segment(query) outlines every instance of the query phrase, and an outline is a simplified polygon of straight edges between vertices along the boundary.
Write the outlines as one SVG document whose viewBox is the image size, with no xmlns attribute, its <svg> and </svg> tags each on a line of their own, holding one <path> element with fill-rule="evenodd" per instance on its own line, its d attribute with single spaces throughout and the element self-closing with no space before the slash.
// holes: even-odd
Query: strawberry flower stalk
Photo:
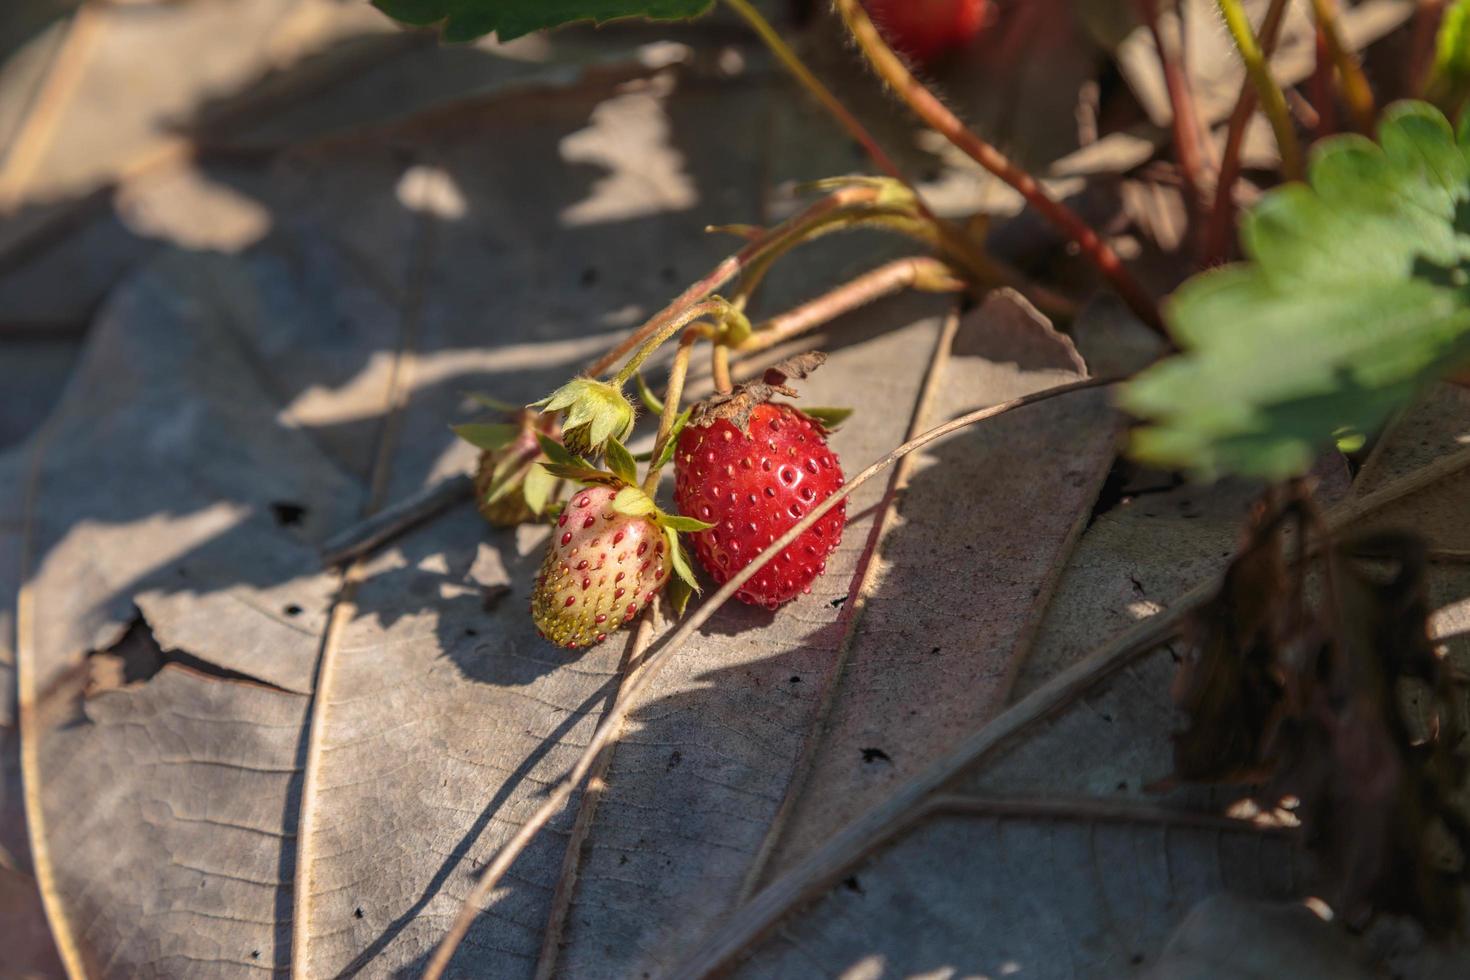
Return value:
<svg viewBox="0 0 1470 980">
<path fill-rule="evenodd" d="M 599 643 L 646 608 L 672 579 L 681 583 L 681 593 L 698 588 L 679 541 L 679 531 L 698 531 L 709 527 L 707 523 L 660 511 L 650 495 L 637 486 L 633 456 L 615 438 L 605 444 L 609 470 L 601 470 L 550 439 L 541 440 L 551 462 L 538 464 L 552 475 L 581 482 L 558 519 L 532 595 L 531 614 L 540 634 L 561 647 L 576 649 Z"/>
</svg>

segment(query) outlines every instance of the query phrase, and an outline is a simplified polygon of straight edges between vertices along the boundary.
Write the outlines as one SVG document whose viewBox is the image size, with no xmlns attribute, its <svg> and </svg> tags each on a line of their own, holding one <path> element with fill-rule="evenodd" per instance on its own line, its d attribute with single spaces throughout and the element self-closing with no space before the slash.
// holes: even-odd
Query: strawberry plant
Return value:
<svg viewBox="0 0 1470 980">
<path fill-rule="evenodd" d="M 734 383 L 754 357 L 886 294 L 906 289 L 956 295 L 962 303 L 1007 285 L 1064 321 L 1076 313 L 1078 300 L 992 256 L 976 227 L 940 215 L 855 113 L 824 84 L 749 0 L 724 0 L 866 153 L 874 173 L 818 180 L 809 206 L 773 226 L 730 225 L 744 244 L 574 378 L 508 421 L 459 429 L 483 454 L 476 494 L 491 521 L 555 516 L 532 601 L 535 625 L 550 642 L 580 650 L 657 609 L 682 622 L 650 652 L 647 630 L 634 641 L 640 665 L 573 768 L 489 866 L 428 969 L 439 976 L 482 903 L 520 852 L 587 774 L 640 690 L 719 604 L 732 597 L 776 611 L 808 590 L 841 540 L 847 495 L 886 466 L 953 431 L 1077 390 L 1107 386 L 1134 423 L 1126 451 L 1137 461 L 1209 478 L 1230 474 L 1269 480 L 1268 502 L 1287 500 L 1318 537 L 1328 536 L 1302 479 L 1323 453 L 1361 451 L 1429 385 L 1470 361 L 1470 116 L 1453 123 L 1466 98 L 1466 4 L 1446 5 L 1425 64 L 1387 106 L 1344 36 L 1340 10 L 1329 0 L 1311 3 L 1319 45 L 1319 104 L 1289 99 L 1271 72 L 1270 59 L 1288 4 L 1273 0 L 1255 22 L 1239 0 L 1218 0 L 1218 10 L 1247 74 L 1219 154 L 1207 151 L 1189 77 L 1164 27 L 1166 5 L 1141 0 L 1130 7 L 1153 39 L 1171 112 L 1172 167 L 1188 221 L 1183 240 L 1190 267 L 1177 289 L 1159 290 L 1128 265 L 1114 240 L 974 129 L 912 72 L 971 39 L 990 16 L 985 3 L 834 2 L 835 14 L 869 68 L 924 126 L 1017 193 L 1162 345 L 1156 362 L 1131 375 L 1076 381 L 962 416 L 916 437 L 848 480 L 826 441 L 829 416 L 784 402 L 820 356 L 783 362 L 757 382 Z M 1192 685 L 1182 703 L 1199 732 L 1218 724 L 1258 767 L 1281 683 L 1267 666 L 1279 650 L 1223 644 L 1255 589 L 1277 589 L 1296 602 L 1314 557 L 1305 550 L 1290 568 L 1242 559 L 1213 607 L 1195 621 L 1212 656 L 1253 657 L 1254 670 L 1224 671 L 1225 700 L 1254 697 L 1261 710 L 1244 719 Z M 376 0 L 386 13 L 459 42 L 495 32 L 502 40 L 580 20 L 692 18 L 713 6 L 705 0 Z M 857 228 L 876 229 L 918 245 L 923 253 L 877 266 L 786 313 L 753 322 L 748 311 L 767 274 L 789 253 L 827 234 Z M 1246 127 L 1258 107 L 1269 127 L 1280 166 L 1253 202 L 1241 177 Z M 1356 921 L 1376 907 L 1423 907 L 1388 899 L 1391 874 L 1375 865 L 1373 882 L 1350 889 Z M 641 474 L 627 444 L 637 430 L 632 388 L 658 420 Z M 686 407 L 683 395 L 695 351 L 707 353 L 715 394 Z M 1323 615 L 1330 643 L 1362 651 L 1366 625 Z M 719 590 L 690 613 L 684 603 L 699 586 L 684 549 L 690 549 Z M 1423 616 L 1396 619 L 1392 643 L 1422 652 Z M 665 343 L 675 344 L 663 384 L 649 387 L 641 372 Z M 1329 575 L 1330 602 L 1342 600 L 1358 580 L 1342 570 Z M 664 469 L 674 463 L 673 512 L 657 504 Z M 1215 778 L 1222 774 L 1203 764 L 1182 769 L 1182 778 Z M 1337 771 L 1312 783 L 1317 804 Z M 569 484 L 567 502 L 556 508 L 556 481 Z M 1338 109 L 1356 133 L 1335 133 Z M 1333 543 L 1329 568 L 1349 553 Z M 878 407 L 859 404 L 852 426 Z M 1413 756 L 1405 735 L 1391 750 Z M 1398 714 L 1376 707 L 1402 734 Z"/>
</svg>

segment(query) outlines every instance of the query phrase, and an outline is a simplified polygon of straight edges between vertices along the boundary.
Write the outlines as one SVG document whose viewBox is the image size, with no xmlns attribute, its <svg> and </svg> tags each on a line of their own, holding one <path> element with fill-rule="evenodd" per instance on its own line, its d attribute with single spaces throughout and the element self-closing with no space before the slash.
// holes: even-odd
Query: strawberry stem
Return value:
<svg viewBox="0 0 1470 980">
<path fill-rule="evenodd" d="M 807 302 L 774 317 L 757 326 L 751 336 L 736 349 L 739 354 L 746 355 L 767 349 L 878 299 L 906 288 L 916 288 L 928 292 L 963 291 L 967 285 L 947 263 L 932 257 L 911 257 L 893 261 L 861 275 Z"/>
<path fill-rule="evenodd" d="M 613 379 L 613 384 L 620 387 L 626 383 L 653 352 L 667 340 L 693 321 L 705 316 L 716 316 L 722 318 L 730 311 L 730 303 L 720 298 L 716 297 L 686 308 L 667 322 L 637 350 Z"/>
<path fill-rule="evenodd" d="M 658 486 L 661 469 L 659 462 L 662 458 L 666 444 L 671 435 L 674 423 L 679 414 L 681 399 L 694 342 L 701 336 L 695 331 L 687 331 L 682 336 L 671 366 L 657 433 L 642 488 L 651 497 L 655 495 Z"/>
<path fill-rule="evenodd" d="M 919 118 L 992 173 L 1010 185 L 1067 237 L 1099 269 L 1139 318 L 1157 332 L 1167 337 L 1156 303 L 1130 273 L 1113 250 L 1075 212 L 1055 198 L 1030 175 L 966 127 L 938 97 L 914 77 L 900 58 L 887 45 L 857 0 L 834 0 L 836 7 L 870 64 Z"/>
<path fill-rule="evenodd" d="M 1263 111 L 1271 124 L 1282 160 L 1282 171 L 1287 180 L 1301 180 L 1303 175 L 1301 149 L 1284 95 L 1271 73 L 1262 47 L 1258 42 L 1247 17 L 1241 0 L 1217 0 L 1220 11 L 1237 49 L 1248 77 L 1255 89 Z"/>
<path fill-rule="evenodd" d="M 1172 111 L 1172 127 L 1174 151 L 1186 192 L 1186 196 L 1191 215 L 1197 214 L 1201 198 L 1204 168 L 1204 144 L 1201 138 L 1195 100 L 1187 74 L 1183 68 L 1178 49 L 1165 42 L 1157 0 L 1134 0 L 1138 13 L 1150 32 L 1162 70 Z"/>
<path fill-rule="evenodd" d="M 689 286 L 663 309 L 589 366 L 586 373 L 591 377 L 598 377 L 678 315 L 728 283 L 769 249 L 779 246 L 786 238 L 819 221 L 832 212 L 877 201 L 879 191 L 870 187 L 851 186 L 840 189 L 753 239 L 737 252 L 722 261 L 704 277 Z"/>
<path fill-rule="evenodd" d="M 1339 77 L 1339 83 L 1344 100 L 1353 116 L 1356 128 L 1362 133 L 1372 135 L 1376 118 L 1375 101 L 1371 87 L 1356 56 L 1344 41 L 1341 31 L 1336 0 L 1311 0 L 1318 26 L 1325 40 Z"/>
<path fill-rule="evenodd" d="M 729 363 L 729 347 L 721 343 L 713 344 L 711 366 L 713 383 L 718 394 L 729 394 L 733 389 Z"/>
<path fill-rule="evenodd" d="M 1222 260 L 1229 250 L 1229 237 L 1234 227 L 1234 189 L 1240 173 L 1245 131 L 1257 105 L 1257 90 L 1248 76 L 1243 82 L 1228 124 L 1226 140 L 1216 184 L 1213 204 L 1202 238 L 1202 261 L 1207 264 Z M 1269 59 L 1275 48 L 1289 0 L 1272 0 L 1261 23 L 1259 43 L 1263 59 Z"/>
</svg>

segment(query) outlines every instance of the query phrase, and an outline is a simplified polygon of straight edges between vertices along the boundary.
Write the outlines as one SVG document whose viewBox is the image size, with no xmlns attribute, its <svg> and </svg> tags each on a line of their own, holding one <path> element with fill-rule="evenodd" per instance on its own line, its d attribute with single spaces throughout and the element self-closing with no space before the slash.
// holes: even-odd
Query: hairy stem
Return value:
<svg viewBox="0 0 1470 980">
<path fill-rule="evenodd" d="M 1055 387 L 970 413 L 922 433 L 882 457 L 821 502 L 735 574 L 645 658 L 612 707 L 607 710 L 574 767 L 548 790 L 545 801 L 495 855 L 466 899 L 456 919 L 431 958 L 424 973 L 425 980 L 439 980 L 488 897 L 521 853 L 567 802 L 621 726 L 628 713 L 683 644 L 757 572 L 855 490 L 905 456 L 953 432 L 1020 408 L 1076 391 L 1114 383 L 1117 379 L 1095 378 Z"/>
<path fill-rule="evenodd" d="M 723 0 L 726 4 L 748 24 L 789 72 L 814 96 L 854 140 L 858 142 L 878 167 L 890 176 L 909 186 L 909 182 L 897 165 L 860 121 L 856 119 L 846 107 L 812 72 L 757 9 L 747 0 Z"/>
<path fill-rule="evenodd" d="M 1161 26 L 1157 0 L 1135 0 L 1139 15 L 1149 29 L 1159 58 L 1172 111 L 1172 129 L 1175 154 L 1186 192 L 1187 201 L 1192 214 L 1197 213 L 1203 184 L 1204 156 L 1196 106 L 1189 80 L 1176 49 L 1165 42 Z"/>
<path fill-rule="evenodd" d="M 746 355 L 768 349 L 846 313 L 905 288 L 917 288 L 931 292 L 962 291 L 967 285 L 947 263 L 933 257 L 912 257 L 893 261 L 861 275 L 807 302 L 758 325 L 748 339 L 737 347 L 737 354 Z"/>
<path fill-rule="evenodd" d="M 701 301 L 726 284 L 769 249 L 777 246 L 789 236 L 837 211 L 877 200 L 878 192 L 872 187 L 847 187 L 838 190 L 748 242 L 741 250 L 723 260 L 705 276 L 688 287 L 664 308 L 590 365 L 585 373 L 594 378 L 606 372 L 624 356 L 655 333 L 670 320 L 692 305 Z"/>
<path fill-rule="evenodd" d="M 1113 285 L 1123 299 L 1145 323 L 1167 337 L 1155 301 L 1133 277 L 1115 253 L 1075 212 L 1050 195 L 1034 178 L 977 135 L 970 131 L 944 103 L 913 76 L 905 64 L 887 45 L 857 0 L 835 0 L 836 8 L 871 65 L 918 117 L 981 165 L 1015 189 L 1070 240 L 1076 243 L 1081 251 Z"/>
<path fill-rule="evenodd" d="M 660 329 L 644 342 L 613 379 L 614 384 L 620 387 L 630 379 L 642 364 L 659 346 L 693 321 L 704 316 L 722 316 L 730 307 L 726 301 L 716 298 L 697 303 L 685 309 L 663 325 Z"/>
<path fill-rule="evenodd" d="M 1240 55 L 1249 80 L 1254 87 L 1263 111 L 1270 122 L 1282 161 L 1283 174 L 1289 180 L 1299 180 L 1303 177 L 1301 147 L 1282 91 L 1270 71 L 1266 56 L 1253 31 L 1240 0 L 1218 0 L 1218 5 L 1226 25 Z"/>
<path fill-rule="evenodd" d="M 642 488 L 648 495 L 653 496 L 658 486 L 661 470 L 659 463 L 668 440 L 671 436 L 673 425 L 679 414 L 683 390 L 694 342 L 701 338 L 697 332 L 686 331 L 679 344 L 670 371 L 657 433 Z"/>
<path fill-rule="evenodd" d="M 729 365 L 729 356 L 730 350 L 727 345 L 718 343 L 713 346 L 711 360 L 712 379 L 717 392 L 721 394 L 727 394 L 734 390 Z"/>
<path fill-rule="evenodd" d="M 1223 259 L 1229 250 L 1229 236 L 1234 227 L 1234 188 L 1241 169 L 1241 157 L 1246 127 L 1257 105 L 1257 89 L 1248 76 L 1243 83 L 1228 124 L 1226 141 L 1219 169 L 1212 208 L 1202 239 L 1202 259 L 1206 265 Z M 1263 60 L 1268 59 L 1274 51 L 1289 0 L 1272 0 L 1261 23 L 1259 42 Z"/>
<path fill-rule="evenodd" d="M 1347 46 L 1342 36 L 1336 0 L 1311 0 L 1317 22 L 1327 44 L 1337 71 L 1344 100 L 1358 130 L 1366 134 L 1373 133 L 1376 118 L 1375 101 L 1371 88 L 1356 56 Z"/>
</svg>

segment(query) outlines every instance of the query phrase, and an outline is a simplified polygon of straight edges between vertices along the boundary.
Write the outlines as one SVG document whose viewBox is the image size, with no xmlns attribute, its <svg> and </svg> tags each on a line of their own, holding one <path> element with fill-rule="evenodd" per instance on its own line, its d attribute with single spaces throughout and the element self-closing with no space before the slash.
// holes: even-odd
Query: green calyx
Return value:
<svg viewBox="0 0 1470 980">
<path fill-rule="evenodd" d="M 682 585 L 681 592 L 686 602 L 688 594 L 700 592 L 697 580 L 679 542 L 680 532 L 692 533 L 712 528 L 713 524 L 683 515 L 669 513 L 659 508 L 650 494 L 637 485 L 633 457 L 620 441 L 610 438 L 606 447 L 607 469 L 600 469 L 553 440 L 543 437 L 542 448 L 548 459 L 536 465 L 552 476 L 573 480 L 585 485 L 604 485 L 617 488 L 611 504 L 613 510 L 624 517 L 649 520 L 663 531 L 670 549 L 672 567 Z"/>
<path fill-rule="evenodd" d="M 549 396 L 529 406 L 548 414 L 561 413 L 563 438 L 566 446 L 572 453 L 594 455 L 603 453 L 610 439 L 625 440 L 632 431 L 636 414 L 635 408 L 618 386 L 586 377 L 576 377 Z"/>
</svg>

